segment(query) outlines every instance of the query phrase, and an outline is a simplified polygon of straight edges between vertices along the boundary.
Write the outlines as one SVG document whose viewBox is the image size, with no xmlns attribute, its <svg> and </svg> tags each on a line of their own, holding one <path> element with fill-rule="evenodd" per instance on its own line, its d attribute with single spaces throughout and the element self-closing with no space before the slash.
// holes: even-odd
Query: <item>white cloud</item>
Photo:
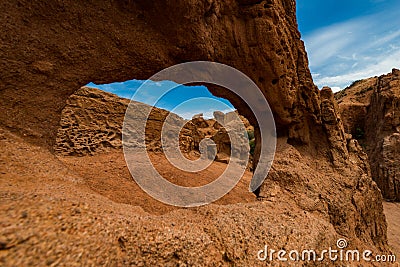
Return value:
<svg viewBox="0 0 400 267">
<path fill-rule="evenodd" d="M 355 29 L 364 28 L 368 26 L 368 25 L 359 20 L 355 20 L 344 23 L 341 23 L 332 25 L 318 30 L 314 32 L 309 36 L 304 37 L 310 61 L 310 67 L 322 65 L 328 60 L 336 55 L 345 58 L 350 58 L 353 56 L 340 55 L 339 53 L 344 50 L 353 43 L 357 41 L 357 35 L 352 33 L 351 29 Z"/>
<path fill-rule="evenodd" d="M 356 71 L 352 72 L 347 72 L 343 74 L 334 76 L 328 76 L 320 78 L 315 79 L 315 84 L 323 84 L 332 86 L 333 85 L 341 85 L 338 87 L 344 88 L 344 85 L 350 84 L 353 81 L 370 77 L 381 75 L 381 74 L 391 72 L 392 68 L 400 66 L 400 49 L 394 53 L 390 55 L 384 56 L 378 59 L 378 64 L 371 64 L 365 65 L 361 68 Z"/>
<path fill-rule="evenodd" d="M 319 87 L 326 86 L 334 87 L 336 89 L 343 88 L 356 80 L 379 75 L 390 72 L 392 68 L 400 68 L 400 46 L 396 45 L 400 42 L 400 31 L 397 26 L 400 25 L 400 17 L 397 11 L 397 7 L 393 7 L 393 9 L 385 12 L 357 18 L 347 21 L 319 29 L 304 38 L 309 57 L 310 67 L 315 82 Z"/>
</svg>

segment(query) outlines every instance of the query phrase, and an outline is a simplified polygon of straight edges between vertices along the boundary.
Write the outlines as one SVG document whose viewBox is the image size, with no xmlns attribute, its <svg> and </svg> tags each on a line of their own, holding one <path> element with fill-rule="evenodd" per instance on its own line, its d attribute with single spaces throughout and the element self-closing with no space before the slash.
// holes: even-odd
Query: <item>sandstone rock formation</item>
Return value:
<svg viewBox="0 0 400 267">
<path fill-rule="evenodd" d="M 265 199 L 274 201 L 278 195 L 290 187 L 290 191 L 300 206 L 306 210 L 317 212 L 326 217 L 335 228 L 337 232 L 347 236 L 356 236 L 362 239 L 366 236 L 380 235 L 387 230 L 385 221 L 375 222 L 373 218 L 379 218 L 382 210 L 381 202 L 382 197 L 375 182 L 372 181 L 367 156 L 363 151 L 357 140 L 351 139 L 351 135 L 346 134 L 341 121 L 338 107 L 331 89 L 326 87 L 321 90 L 321 102 L 322 124 L 329 147 L 323 147 L 324 140 L 318 141 L 314 139 L 318 148 L 314 151 L 303 151 L 308 148 L 290 146 L 286 140 L 279 140 L 277 151 L 272 169 L 262 187 L 259 196 Z M 306 190 L 300 186 L 288 186 L 293 183 L 304 184 Z M 326 158 L 331 159 L 326 162 Z M 331 177 L 327 181 L 326 177 Z"/>
<path fill-rule="evenodd" d="M 364 125 L 365 117 L 367 114 L 367 109 L 369 105 L 372 92 L 375 85 L 377 81 L 377 77 L 373 77 L 371 78 L 354 82 L 351 86 L 339 92 L 335 93 L 335 98 L 339 105 L 340 113 L 342 120 L 346 133 L 350 133 L 355 137 L 361 134 L 359 129 L 363 129 Z"/>
<path fill-rule="evenodd" d="M 224 1 L 193 1 L 181 0 L 172 2 L 158 1 L 114 1 L 106 3 L 78 3 L 70 1 L 45 5 L 40 1 L 31 1 L 22 7 L 11 0 L 0 3 L 10 16 L 1 17 L 2 31 L 1 87 L 2 111 L 0 117 L 1 124 L 25 134 L 35 143 L 54 144 L 57 127 L 65 101 L 74 91 L 92 81 L 98 84 L 131 79 L 146 79 L 159 70 L 177 63 L 195 60 L 210 60 L 228 64 L 244 72 L 257 83 L 267 98 L 276 116 L 279 131 L 283 134 L 289 134 L 290 138 L 307 141 L 308 126 L 319 109 L 317 88 L 313 84 L 307 65 L 307 58 L 296 22 L 294 1 L 263 1 L 252 4 L 234 0 Z M 212 92 L 231 101 L 240 113 L 252 120 L 252 114 L 239 98 L 220 88 L 210 88 Z M 20 113 L 14 110 L 27 110 Z M 185 16 L 175 16 L 179 13 Z"/>
<path fill-rule="evenodd" d="M 126 110 L 130 103 L 129 99 L 121 98 L 113 94 L 102 91 L 94 88 L 82 87 L 77 91 L 67 100 L 67 104 L 63 109 L 54 149 L 57 154 L 62 155 L 75 156 L 92 155 L 99 152 L 105 152 L 111 149 L 122 149 L 122 127 Z M 186 121 L 177 115 L 162 109 L 154 108 L 139 102 L 134 102 L 130 105 L 138 106 L 139 109 L 151 109 L 146 126 L 145 142 L 147 146 L 148 151 L 158 152 L 162 151 L 161 137 L 161 131 L 166 118 L 169 116 L 169 121 L 177 125 L 185 125 L 180 134 L 180 147 L 183 152 L 188 153 L 194 150 L 198 151 L 200 141 L 205 137 L 203 133 L 198 130 L 195 124 Z M 139 137 L 133 137 L 131 142 L 135 142 Z M 139 146 L 139 143 L 133 143 L 134 146 Z"/>
<path fill-rule="evenodd" d="M 230 112 L 223 115 L 222 117 L 221 113 L 217 113 L 216 122 L 217 124 L 219 120 L 225 127 L 219 127 L 218 130 L 211 138 L 216 144 L 218 153 L 216 159 L 217 161 L 224 162 L 229 162 L 229 157 L 233 157 L 241 159 L 247 159 L 249 156 L 249 143 L 244 143 L 240 141 L 241 136 L 238 135 L 243 134 L 240 130 L 242 125 L 247 131 L 254 128 L 248 123 L 247 119 L 239 115 L 235 112 Z M 242 144 L 239 146 L 232 146 L 231 143 L 236 144 Z M 250 162 L 252 157 L 250 156 Z M 220 116 L 217 120 L 218 116 Z M 243 125 L 240 124 L 243 123 Z M 231 132 L 231 134 L 228 133 Z"/>
<path fill-rule="evenodd" d="M 331 147 L 330 153 L 332 162 L 337 166 L 347 161 L 349 156 L 347 146 L 347 140 L 345 136 L 344 128 L 342 122 L 338 113 L 338 107 L 334 99 L 333 91 L 328 87 L 324 87 L 321 91 L 321 111 L 323 124 L 325 129 L 327 133 L 328 140 Z"/>
<path fill-rule="evenodd" d="M 385 248 L 386 225 L 382 215 L 381 196 L 375 183 L 371 180 L 369 166 L 366 162 L 367 158 L 356 140 L 345 134 L 336 103 L 330 88 L 324 88 L 321 92 L 321 108 L 322 118 L 321 131 L 326 133 L 328 146 L 324 147 L 324 140 L 315 145 L 320 149 L 310 152 L 306 147 L 297 147 L 287 144 L 286 138 L 280 138 L 276 158 L 271 171 L 266 181 L 260 189 L 259 199 L 269 202 L 276 203 L 281 196 L 292 198 L 302 210 L 313 213 L 317 217 L 330 223 L 335 231 L 341 235 L 351 238 L 352 242 L 361 246 L 362 242 L 373 242 L 380 250 Z M 125 109 L 129 101 L 96 89 L 83 87 L 70 97 L 64 109 L 58 134 L 56 150 L 68 155 L 86 155 L 89 150 L 91 155 L 106 151 L 110 148 L 121 149 L 121 127 Z M 240 151 L 231 151 L 229 137 L 225 128 L 221 126 L 217 130 L 214 126 L 216 119 L 206 120 L 201 116 L 197 116 L 190 121 L 186 122 L 180 136 L 180 144 L 186 153 L 199 150 L 199 142 L 207 136 L 213 139 L 217 145 L 217 161 L 228 163 L 230 154 L 240 156 Z M 146 142 L 150 151 L 161 151 L 160 136 L 160 130 L 168 114 L 166 110 L 154 109 L 147 123 L 146 138 L 150 137 Z M 233 113 L 224 114 L 219 112 L 215 112 L 217 118 L 229 128 L 238 124 Z M 71 146 L 65 146 L 65 140 L 74 139 L 77 145 Z M 245 119 L 241 118 L 250 130 L 251 127 Z M 86 136 L 84 139 L 75 138 L 75 136 Z M 147 105 L 140 103 L 135 104 L 143 105 L 142 109 Z M 380 240 L 374 242 L 374 237 Z"/>
<path fill-rule="evenodd" d="M 195 60 L 207 60 L 225 63 L 245 73 L 256 83 L 269 102 L 275 118 L 280 143 L 271 173 L 257 194 L 266 201 L 245 206 L 240 204 L 222 208 L 206 207 L 195 210 L 182 210 L 160 217 L 139 213 L 132 215 L 132 224 L 125 222 L 117 223 L 115 219 L 128 218 L 122 211 L 110 219 L 101 212 L 101 219 L 107 226 L 99 250 L 84 243 L 77 245 L 83 251 L 90 247 L 92 253 L 79 255 L 74 246 L 67 245 L 81 261 L 91 265 L 104 244 L 117 254 L 95 264 L 136 265 L 172 264 L 177 265 L 259 265 L 249 254 L 268 243 L 278 248 L 330 247 L 340 237 L 346 237 L 353 248 L 370 249 L 377 253 L 387 252 L 386 228 L 381 196 L 366 167 L 360 160 L 363 156 L 354 141 L 343 138 L 340 124 L 331 119 L 338 114 L 329 97 L 320 98 L 319 91 L 312 81 L 306 53 L 297 28 L 295 0 L 230 0 L 122 1 L 95 2 L 65 0 L 48 2 L 7 0 L 0 3 L 3 14 L 0 18 L 1 25 L 0 96 L 2 107 L 0 114 L 0 125 L 10 137 L 6 143 L 12 161 L 25 160 L 23 169 L 11 162 L 8 171 L 15 173 L 14 186 L 25 185 L 27 180 L 46 177 L 46 169 L 31 158 L 40 153 L 47 162 L 55 161 L 48 152 L 27 149 L 24 155 L 11 144 L 18 143 L 23 150 L 27 147 L 26 140 L 47 148 L 54 146 L 61 113 L 69 96 L 90 81 L 100 84 L 131 79 L 146 79 L 158 71 L 173 64 Z M 6 252 L 4 259 L 15 259 L 26 264 L 43 263 L 46 253 L 41 252 L 58 244 L 58 215 L 55 211 L 47 220 L 52 236 L 47 239 L 36 234 L 31 241 L 24 236 L 17 240 L 23 240 Z M 260 132 L 250 108 L 234 94 L 222 88 L 210 86 L 210 91 L 218 96 L 227 98 L 254 125 L 256 142 L 254 163 L 257 164 L 260 151 Z M 87 218 L 87 225 L 93 226 L 94 232 L 89 232 L 67 214 L 62 213 L 71 229 L 60 234 L 76 242 L 75 233 L 98 241 L 97 233 L 105 229 L 95 221 L 97 214 Z M 18 216 L 12 213 L 13 200 L 11 196 L 5 205 L 7 224 L 18 224 Z M 41 219 L 25 222 L 36 231 L 41 230 Z M 51 203 L 51 195 L 39 198 L 51 207 L 57 208 L 57 203 Z M 43 218 L 48 212 L 43 204 L 35 218 Z M 38 243 L 47 245 L 39 252 L 30 248 Z M 120 229 L 129 229 L 116 236 L 112 233 Z M 27 163 L 33 172 L 24 175 Z M 115 207 L 124 208 L 111 202 L 109 211 Z M 54 175 L 59 183 L 63 183 L 63 177 Z M 6 228 L 11 234 L 19 229 Z M 101 204 L 96 203 L 91 206 L 92 211 Z M 23 251 L 32 257 L 20 257 Z M 16 212 L 22 212 L 20 205 L 16 205 Z M 5 184 L 8 190 L 17 190 Z M 59 189 L 48 179 L 49 184 Z M 69 198 L 68 194 L 58 198 Z"/>
<path fill-rule="evenodd" d="M 373 179 L 377 182 L 385 198 L 391 200 L 400 201 L 400 144 L 399 140 L 400 132 L 400 70 L 393 69 L 392 73 L 356 82 L 354 85 L 336 94 L 339 103 L 341 115 L 343 118 L 346 130 L 354 136 L 358 138 L 364 147 L 369 157 Z"/>
<path fill-rule="evenodd" d="M 39 1 L 32 1 L 20 7 L 11 1 L 3 2 L 0 7 L 9 14 L 18 14 L 3 17 L 0 22 L 4 25 L 2 37 L 3 47 L 1 88 L 0 97 L 3 101 L 3 111 L 0 115 L 1 125 L 21 133 L 35 143 L 53 147 L 61 112 L 68 97 L 77 89 L 91 81 L 97 84 L 132 79 L 146 79 L 159 70 L 174 64 L 194 60 L 209 60 L 228 64 L 243 72 L 255 81 L 269 102 L 275 116 L 279 136 L 288 136 L 291 143 L 306 143 L 310 141 L 310 132 L 319 122 L 319 107 L 318 91 L 312 80 L 304 47 L 297 26 L 295 14 L 295 4 L 294 0 L 252 2 L 232 0 L 221 2 L 179 0 L 174 2 L 114 1 L 107 3 L 76 3 L 72 1 L 44 5 Z M 228 90 L 211 86 L 210 90 L 216 95 L 227 98 L 255 127 L 256 144 L 254 164 L 258 162 L 260 147 L 258 128 L 252 112 L 242 100 Z M 15 36 L 15 28 L 18 28 L 18 34 L 21 38 Z M 186 16 L 175 16 L 179 12 Z M 25 22 L 18 19 L 23 17 Z"/>
<path fill-rule="evenodd" d="M 129 104 L 129 100 L 120 98 L 92 88 L 83 87 L 69 97 L 61 115 L 60 126 L 57 133 L 56 143 L 54 149 L 57 154 L 66 155 L 84 155 L 106 150 L 110 148 L 118 149 L 122 149 L 122 139 L 121 128 L 127 105 Z"/>
<path fill-rule="evenodd" d="M 248 155 L 248 142 L 231 153 L 231 141 L 227 131 L 233 132 L 232 139 L 236 136 L 238 131 L 237 127 L 238 123 L 234 118 L 240 118 L 248 129 L 254 129 L 243 116 L 239 116 L 234 112 L 229 113 L 215 112 L 223 117 L 221 123 L 227 127 L 219 126 L 217 130 L 215 126 L 217 122 L 214 118 L 206 120 L 200 115 L 195 116 L 192 120 L 187 121 L 173 113 L 138 102 L 133 102 L 129 100 L 94 88 L 82 87 L 69 98 L 62 112 L 60 123 L 57 133 L 56 143 L 54 149 L 58 155 L 73 156 L 93 155 L 96 153 L 122 149 L 122 127 L 126 110 L 129 104 L 137 106 L 140 110 L 151 109 L 148 119 L 142 118 L 146 122 L 146 130 L 145 141 L 148 151 L 159 152 L 164 151 L 161 141 L 162 129 L 168 115 L 168 127 L 178 127 L 179 137 L 179 146 L 181 151 L 186 154 L 190 153 L 198 155 L 200 150 L 199 145 L 204 138 L 210 138 L 216 143 L 217 155 L 217 161 L 228 163 L 230 157 L 245 159 Z M 138 146 L 138 137 L 133 136 L 131 145 Z"/>
</svg>

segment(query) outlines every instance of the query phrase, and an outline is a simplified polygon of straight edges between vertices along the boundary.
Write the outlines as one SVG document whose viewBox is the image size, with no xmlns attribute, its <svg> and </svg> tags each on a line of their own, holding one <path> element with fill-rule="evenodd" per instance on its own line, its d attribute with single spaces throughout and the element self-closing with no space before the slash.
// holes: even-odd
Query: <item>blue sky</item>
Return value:
<svg viewBox="0 0 400 267">
<path fill-rule="evenodd" d="M 353 81 L 387 73 L 394 67 L 400 68 L 400 0 L 338 0 L 334 1 L 328 0 L 324 1 L 316 0 L 297 0 L 297 13 L 300 32 L 305 43 L 309 58 L 310 68 L 315 82 L 320 88 L 326 85 L 332 87 L 336 91 L 344 88 Z"/>
<path fill-rule="evenodd" d="M 223 98 L 219 98 L 212 95 L 205 86 L 183 86 L 171 81 L 154 82 L 150 81 L 141 87 L 144 81 L 134 80 L 130 80 L 125 82 L 118 82 L 109 84 L 97 85 L 89 82 L 88 86 L 97 88 L 116 94 L 121 97 L 131 99 L 171 111 L 186 119 L 191 119 L 193 115 L 203 113 L 204 117 L 209 118 L 213 118 L 213 111 L 219 110 L 225 113 L 235 110 L 229 101 Z"/>
<path fill-rule="evenodd" d="M 318 87 L 329 86 L 335 91 L 341 90 L 356 80 L 388 73 L 393 67 L 400 68 L 400 0 L 297 0 L 297 14 L 300 32 L 305 43 L 308 54 L 311 72 L 315 83 Z M 187 88 L 183 86 L 179 86 L 156 102 L 156 94 L 178 84 L 168 81 L 150 83 L 148 87 L 134 96 L 134 100 L 157 106 L 168 110 L 172 110 L 179 105 L 174 112 L 187 119 L 191 118 L 193 114 L 204 113 L 205 117 L 212 117 L 212 111 L 217 110 L 227 112 L 235 110 L 228 100 L 212 96 L 205 86 L 194 86 L 197 88 Z M 89 86 L 99 88 L 106 91 L 114 93 L 122 97 L 131 98 L 144 81 L 131 80 L 121 83 L 115 83 L 103 85 L 96 85 L 90 82 Z"/>
</svg>

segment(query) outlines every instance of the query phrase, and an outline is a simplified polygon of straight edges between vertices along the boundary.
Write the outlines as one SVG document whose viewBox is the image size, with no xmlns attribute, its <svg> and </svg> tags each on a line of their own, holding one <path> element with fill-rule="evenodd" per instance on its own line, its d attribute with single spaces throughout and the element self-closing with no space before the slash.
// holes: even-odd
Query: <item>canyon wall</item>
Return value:
<svg viewBox="0 0 400 267">
<path fill-rule="evenodd" d="M 348 131 L 355 137 L 359 139 L 368 155 L 373 179 L 376 181 L 384 197 L 389 200 L 400 201 L 400 70 L 394 69 L 390 74 L 359 81 L 352 86 L 336 94 L 336 97 L 339 102 L 341 115 Z"/>
</svg>

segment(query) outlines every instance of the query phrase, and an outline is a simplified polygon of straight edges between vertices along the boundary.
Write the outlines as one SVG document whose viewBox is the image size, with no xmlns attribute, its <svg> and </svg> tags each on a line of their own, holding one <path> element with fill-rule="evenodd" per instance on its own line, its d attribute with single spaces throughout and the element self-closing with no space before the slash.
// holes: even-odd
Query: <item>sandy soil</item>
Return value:
<svg viewBox="0 0 400 267">
<path fill-rule="evenodd" d="M 388 225 L 388 235 L 389 245 L 397 257 L 397 259 L 400 259 L 400 203 L 384 202 L 384 208 L 387 221 Z"/>
<path fill-rule="evenodd" d="M 147 212 L 155 214 L 162 214 L 178 208 L 161 203 L 154 199 L 140 189 L 131 176 L 125 162 L 124 156 L 122 152 L 111 152 L 111 153 L 82 157 L 59 157 L 60 161 L 84 179 L 85 184 L 91 189 L 115 202 L 127 204 L 141 207 Z M 166 158 L 160 153 L 151 153 L 150 157 L 155 167 L 159 173 L 169 181 L 179 185 L 191 187 L 200 186 L 208 183 L 216 179 L 225 169 L 227 165 L 223 163 L 215 162 L 206 169 L 200 172 L 194 173 L 181 171 L 170 164 Z M 233 190 L 215 203 L 224 205 L 228 204 L 253 202 L 256 201 L 256 196 L 247 189 L 252 176 L 251 172 L 245 172 L 245 174 Z"/>
</svg>

